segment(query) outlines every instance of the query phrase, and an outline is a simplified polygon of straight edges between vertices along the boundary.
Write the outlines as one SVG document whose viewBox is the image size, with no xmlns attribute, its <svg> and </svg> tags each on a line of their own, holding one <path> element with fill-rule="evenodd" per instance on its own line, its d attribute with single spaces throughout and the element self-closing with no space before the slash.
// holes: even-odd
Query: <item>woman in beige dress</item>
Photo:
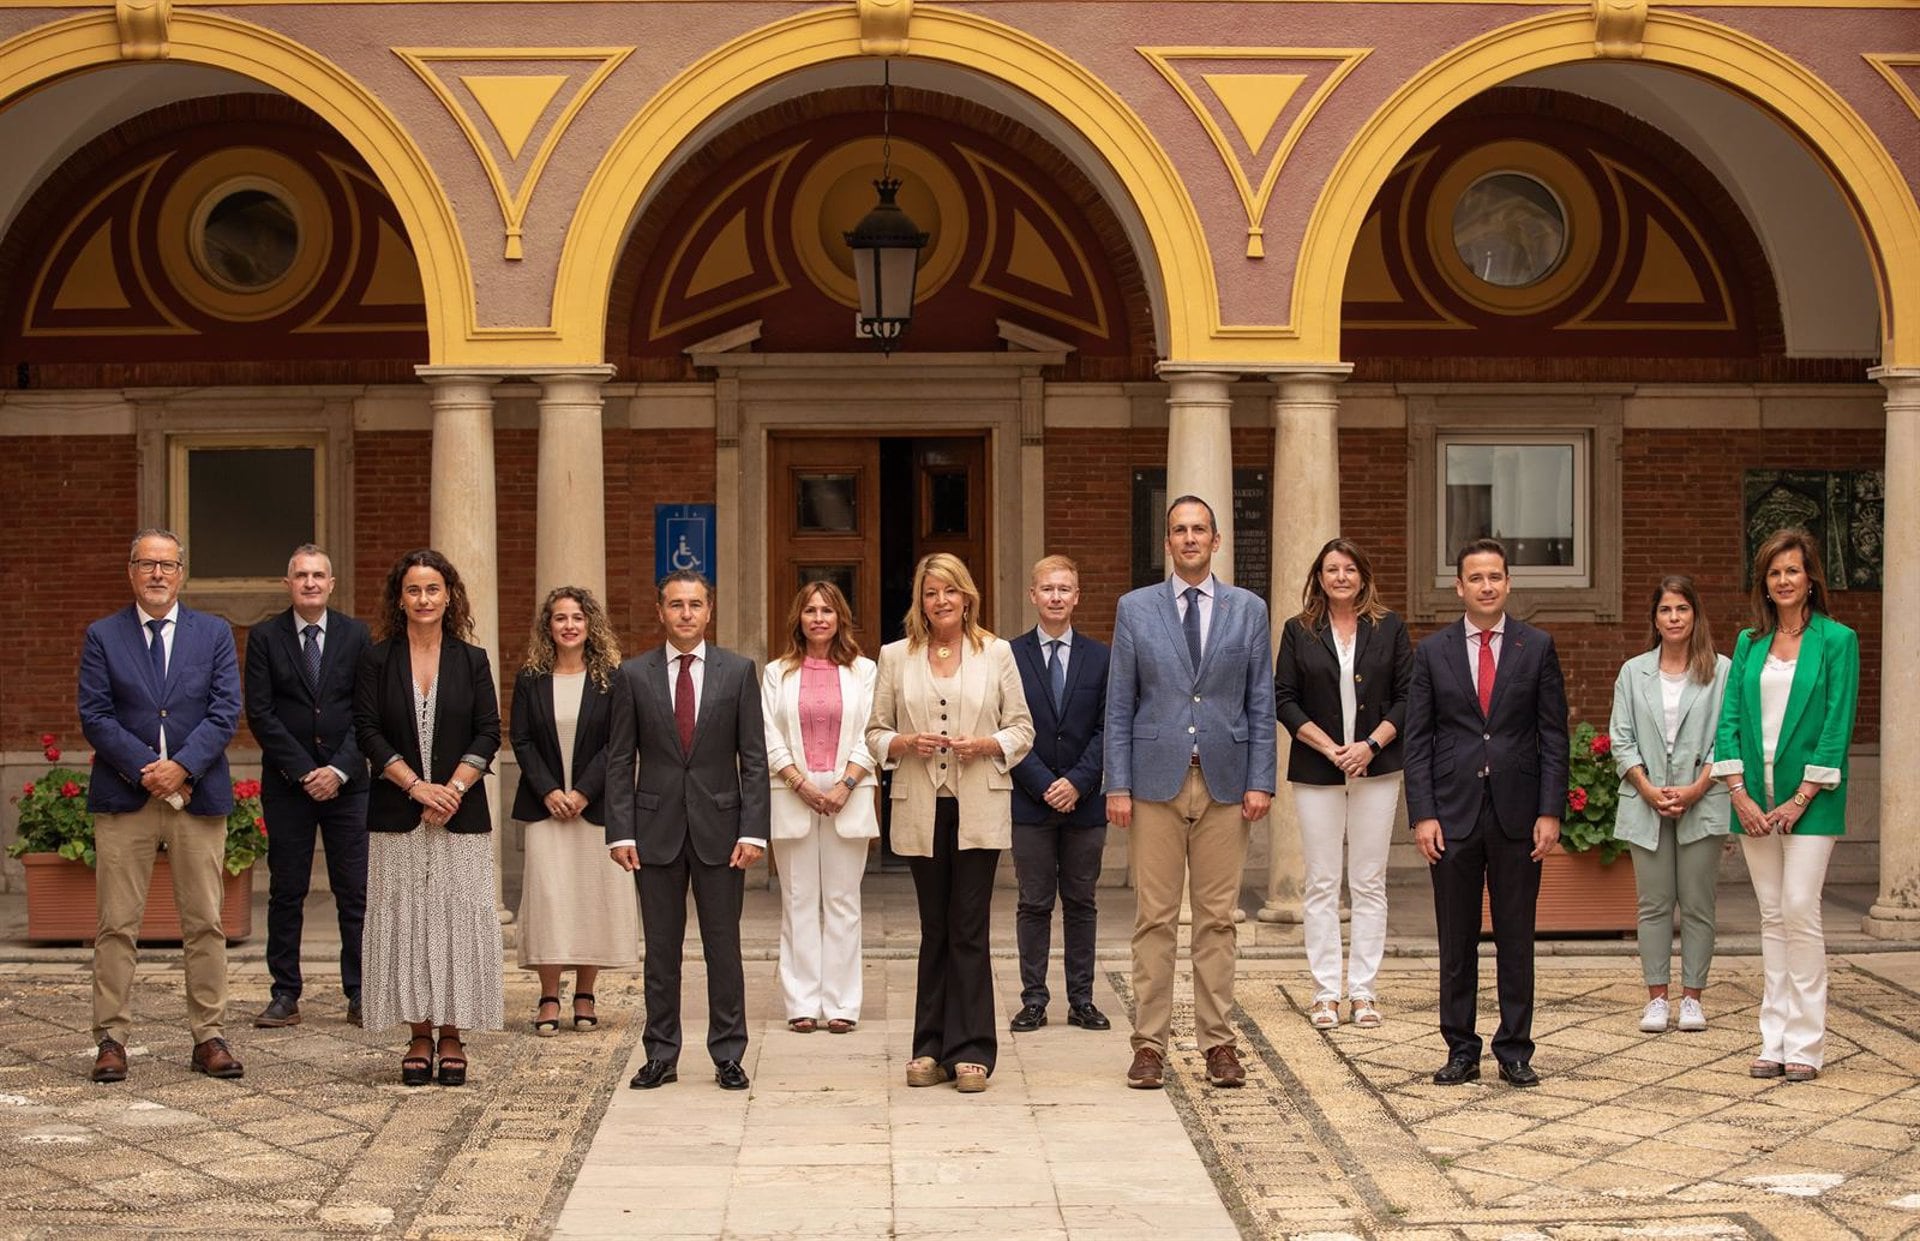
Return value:
<svg viewBox="0 0 1920 1241">
<path fill-rule="evenodd" d="M 510 737 L 521 773 L 512 815 L 526 825 L 524 878 L 520 911 L 520 967 L 538 971 L 542 989 L 532 1027 L 544 1038 L 557 1033 L 561 1019 L 561 977 L 566 968 L 576 973 L 569 1020 L 576 1031 L 597 1026 L 594 987 L 600 969 L 632 967 L 637 961 L 637 911 L 632 878 L 606 860 L 603 809 L 612 676 L 622 657 L 603 606 L 585 587 L 560 586 L 548 594 L 535 621 L 523 666 L 515 681 Z"/>
</svg>

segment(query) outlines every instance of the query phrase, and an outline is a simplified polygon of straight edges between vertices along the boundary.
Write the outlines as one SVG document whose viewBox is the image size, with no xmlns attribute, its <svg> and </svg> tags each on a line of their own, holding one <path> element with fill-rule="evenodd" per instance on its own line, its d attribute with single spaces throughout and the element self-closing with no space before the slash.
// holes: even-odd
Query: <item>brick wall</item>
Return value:
<svg viewBox="0 0 1920 1241">
<path fill-rule="evenodd" d="M 675 428 L 607 432 L 604 439 L 606 456 L 608 606 L 625 654 L 632 655 L 664 641 L 664 631 L 658 621 L 655 585 L 654 505 L 658 503 L 711 503 L 715 501 L 715 435 L 711 429 Z M 755 531 L 742 531 L 742 538 L 762 537 Z"/>
</svg>

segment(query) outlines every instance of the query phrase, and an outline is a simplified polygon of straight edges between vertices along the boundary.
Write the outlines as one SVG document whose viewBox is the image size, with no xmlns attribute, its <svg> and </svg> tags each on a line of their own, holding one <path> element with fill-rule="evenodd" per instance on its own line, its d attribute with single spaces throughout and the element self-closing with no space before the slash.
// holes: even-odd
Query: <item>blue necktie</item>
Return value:
<svg viewBox="0 0 1920 1241">
<path fill-rule="evenodd" d="M 1057 716 L 1063 707 L 1065 690 L 1065 672 L 1060 653 L 1061 640 L 1053 639 L 1048 642 L 1048 666 L 1050 691 Z"/>
<path fill-rule="evenodd" d="M 317 624 L 309 624 L 303 629 L 304 647 L 304 665 L 308 688 L 317 698 L 321 663 L 320 628 Z"/>
<path fill-rule="evenodd" d="M 151 634 L 149 646 L 149 656 L 157 697 L 164 693 L 166 674 L 166 652 L 163 634 L 167 623 L 165 619 L 152 619 L 145 623 Z"/>
<path fill-rule="evenodd" d="M 1202 592 L 1199 587 L 1189 587 L 1183 592 L 1187 603 L 1183 625 L 1184 633 L 1192 664 L 1197 673 L 1201 662 L 1202 650 L 1199 602 Z"/>
</svg>

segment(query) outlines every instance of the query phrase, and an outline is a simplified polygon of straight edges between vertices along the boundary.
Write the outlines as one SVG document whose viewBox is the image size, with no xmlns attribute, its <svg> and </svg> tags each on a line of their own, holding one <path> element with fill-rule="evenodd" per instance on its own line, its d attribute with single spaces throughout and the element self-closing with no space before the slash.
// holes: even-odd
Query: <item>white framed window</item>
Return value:
<svg viewBox="0 0 1920 1241">
<path fill-rule="evenodd" d="M 1584 432 L 1446 432 L 1436 436 L 1435 587 L 1449 587 L 1454 579 L 1454 559 L 1459 548 L 1477 539 L 1494 538 L 1506 545 L 1511 578 L 1516 586 L 1583 587 L 1592 584 L 1590 433 Z"/>
</svg>

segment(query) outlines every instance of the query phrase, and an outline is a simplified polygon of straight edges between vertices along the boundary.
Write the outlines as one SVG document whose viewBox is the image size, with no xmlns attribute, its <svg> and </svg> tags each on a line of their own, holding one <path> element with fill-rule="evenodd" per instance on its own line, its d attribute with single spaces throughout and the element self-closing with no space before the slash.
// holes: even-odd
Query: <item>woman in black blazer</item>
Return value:
<svg viewBox="0 0 1920 1241">
<path fill-rule="evenodd" d="M 1379 600 L 1369 558 L 1353 541 L 1336 537 L 1322 548 L 1306 578 L 1300 614 L 1286 622 L 1276 662 L 1275 693 L 1278 720 L 1292 738 L 1288 773 L 1300 826 L 1303 861 L 1303 931 L 1316 991 L 1308 1016 L 1313 1027 L 1324 1030 L 1338 1025 L 1342 977 L 1339 889 L 1344 848 L 1352 911 L 1352 946 L 1346 972 L 1353 1024 L 1370 1028 L 1382 1022 L 1373 985 L 1384 949 L 1386 922 L 1386 864 L 1400 795 L 1403 765 L 1401 734 L 1411 680 L 1412 648 L 1402 620 Z"/>
<path fill-rule="evenodd" d="M 570 1025 L 585 1032 L 598 1024 L 593 988 L 600 968 L 636 965 L 638 932 L 633 878 L 609 860 L 602 826 L 612 678 L 621 660 L 618 642 L 602 605 L 585 587 L 560 586 L 549 593 L 537 615 L 512 700 L 511 743 L 521 771 L 512 816 L 525 824 L 523 889 L 519 914 L 521 968 L 537 970 L 542 990 L 532 1027 L 544 1038 L 556 1034 L 560 1026 L 560 983 L 566 967 L 576 972 Z"/>
<path fill-rule="evenodd" d="M 483 781 L 501 742 L 497 692 L 486 651 L 469 643 L 472 616 L 459 574 L 440 552 L 423 548 L 403 555 L 387 576 L 378 626 L 382 640 L 367 650 L 359 669 L 353 713 L 360 746 L 377 776 L 368 798 L 369 861 L 363 1012 L 369 1030 L 408 1021 L 412 1037 L 402 1062 L 403 1084 L 427 1085 L 437 1050 L 440 1085 L 464 1085 L 467 1063 L 460 1032 L 467 1027 L 502 1028 L 501 946 L 491 842 L 492 817 Z"/>
</svg>

